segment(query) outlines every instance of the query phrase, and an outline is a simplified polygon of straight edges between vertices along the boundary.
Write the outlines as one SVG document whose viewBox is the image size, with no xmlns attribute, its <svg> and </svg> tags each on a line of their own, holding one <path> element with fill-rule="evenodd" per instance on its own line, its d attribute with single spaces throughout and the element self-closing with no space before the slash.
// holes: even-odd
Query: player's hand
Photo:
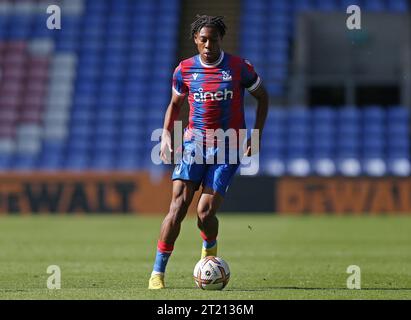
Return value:
<svg viewBox="0 0 411 320">
<path fill-rule="evenodd" d="M 171 155 L 173 151 L 172 146 L 171 137 L 170 132 L 169 132 L 166 130 L 164 130 L 162 135 L 161 138 L 160 153 L 160 157 L 163 162 L 167 164 L 170 164 L 171 162 Z"/>
</svg>

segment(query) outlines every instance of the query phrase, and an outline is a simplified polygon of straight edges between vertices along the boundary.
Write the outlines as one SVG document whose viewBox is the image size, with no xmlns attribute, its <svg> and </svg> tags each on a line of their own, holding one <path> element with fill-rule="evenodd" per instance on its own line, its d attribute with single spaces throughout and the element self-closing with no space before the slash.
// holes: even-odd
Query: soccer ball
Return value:
<svg viewBox="0 0 411 320">
<path fill-rule="evenodd" d="M 207 256 L 199 261 L 196 265 L 194 269 L 194 278 L 196 285 L 200 288 L 204 290 L 222 290 L 227 284 L 230 278 L 230 272 L 228 264 L 220 257 L 211 256 Z"/>
</svg>

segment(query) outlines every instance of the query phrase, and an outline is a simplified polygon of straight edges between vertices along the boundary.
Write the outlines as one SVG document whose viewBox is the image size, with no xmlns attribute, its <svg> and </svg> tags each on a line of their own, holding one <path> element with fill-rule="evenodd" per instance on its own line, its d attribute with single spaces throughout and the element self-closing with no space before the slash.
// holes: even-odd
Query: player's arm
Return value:
<svg viewBox="0 0 411 320">
<path fill-rule="evenodd" d="M 258 129 L 259 134 L 258 137 L 259 145 L 261 145 L 261 139 L 268 111 L 269 100 L 267 91 L 261 82 L 258 87 L 254 90 L 249 92 L 257 101 L 256 119 L 255 122 L 254 129 Z M 251 156 L 252 152 L 251 151 L 251 137 L 247 142 L 247 149 L 245 153 L 246 156 Z"/>
<path fill-rule="evenodd" d="M 261 136 L 264 126 L 268 111 L 268 105 L 269 103 L 268 94 L 262 82 L 255 91 L 250 92 L 250 93 L 257 101 L 256 119 L 255 122 L 254 129 L 258 129 L 260 132 L 260 136 Z"/>
<path fill-rule="evenodd" d="M 184 101 L 185 95 L 178 95 L 173 89 L 171 100 L 166 111 L 164 120 L 162 136 L 161 135 L 160 157 L 166 164 L 169 160 L 168 154 L 171 154 L 173 151 L 171 137 L 171 133 L 174 127 L 174 123 L 178 117 L 183 103 Z"/>
</svg>

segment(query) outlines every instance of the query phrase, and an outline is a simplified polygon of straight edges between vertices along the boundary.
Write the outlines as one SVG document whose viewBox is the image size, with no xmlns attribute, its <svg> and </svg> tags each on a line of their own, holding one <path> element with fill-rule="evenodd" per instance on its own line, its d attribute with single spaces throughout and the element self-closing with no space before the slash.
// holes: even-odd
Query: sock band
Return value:
<svg viewBox="0 0 411 320">
<path fill-rule="evenodd" d="M 216 244 L 217 242 L 216 240 L 209 242 L 205 240 L 203 242 L 203 247 L 207 249 L 213 248 Z"/>
<path fill-rule="evenodd" d="M 172 244 L 168 244 L 160 240 L 158 240 L 157 247 L 158 251 L 162 253 L 171 253 L 173 251 L 174 247 L 174 245 Z"/>
<path fill-rule="evenodd" d="M 203 240 L 203 246 L 205 249 L 209 249 L 214 247 L 215 246 L 217 242 L 216 237 L 213 238 L 207 237 L 203 231 L 201 231 L 200 234 Z"/>
<path fill-rule="evenodd" d="M 158 273 L 164 273 L 170 256 L 174 248 L 174 244 L 168 244 L 160 240 L 158 240 L 156 257 L 153 269 L 153 272 Z"/>
<path fill-rule="evenodd" d="M 203 240 L 207 242 L 211 242 L 216 241 L 217 236 L 213 237 L 207 237 L 205 233 L 202 231 L 201 230 L 200 234 Z"/>
</svg>

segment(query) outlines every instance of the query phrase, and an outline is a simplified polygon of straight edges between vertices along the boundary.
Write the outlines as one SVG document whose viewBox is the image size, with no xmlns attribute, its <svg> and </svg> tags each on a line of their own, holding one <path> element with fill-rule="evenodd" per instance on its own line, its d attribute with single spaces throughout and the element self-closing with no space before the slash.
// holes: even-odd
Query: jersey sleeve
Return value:
<svg viewBox="0 0 411 320">
<path fill-rule="evenodd" d="M 186 85 L 183 80 L 181 62 L 176 68 L 173 75 L 172 84 L 172 88 L 175 93 L 180 96 L 184 95 L 188 93 L 188 89 Z"/>
<path fill-rule="evenodd" d="M 241 74 L 241 81 L 243 85 L 249 92 L 253 92 L 254 91 L 259 87 L 261 83 L 261 79 L 255 71 L 253 65 L 247 60 L 243 60 L 243 62 Z"/>
</svg>

